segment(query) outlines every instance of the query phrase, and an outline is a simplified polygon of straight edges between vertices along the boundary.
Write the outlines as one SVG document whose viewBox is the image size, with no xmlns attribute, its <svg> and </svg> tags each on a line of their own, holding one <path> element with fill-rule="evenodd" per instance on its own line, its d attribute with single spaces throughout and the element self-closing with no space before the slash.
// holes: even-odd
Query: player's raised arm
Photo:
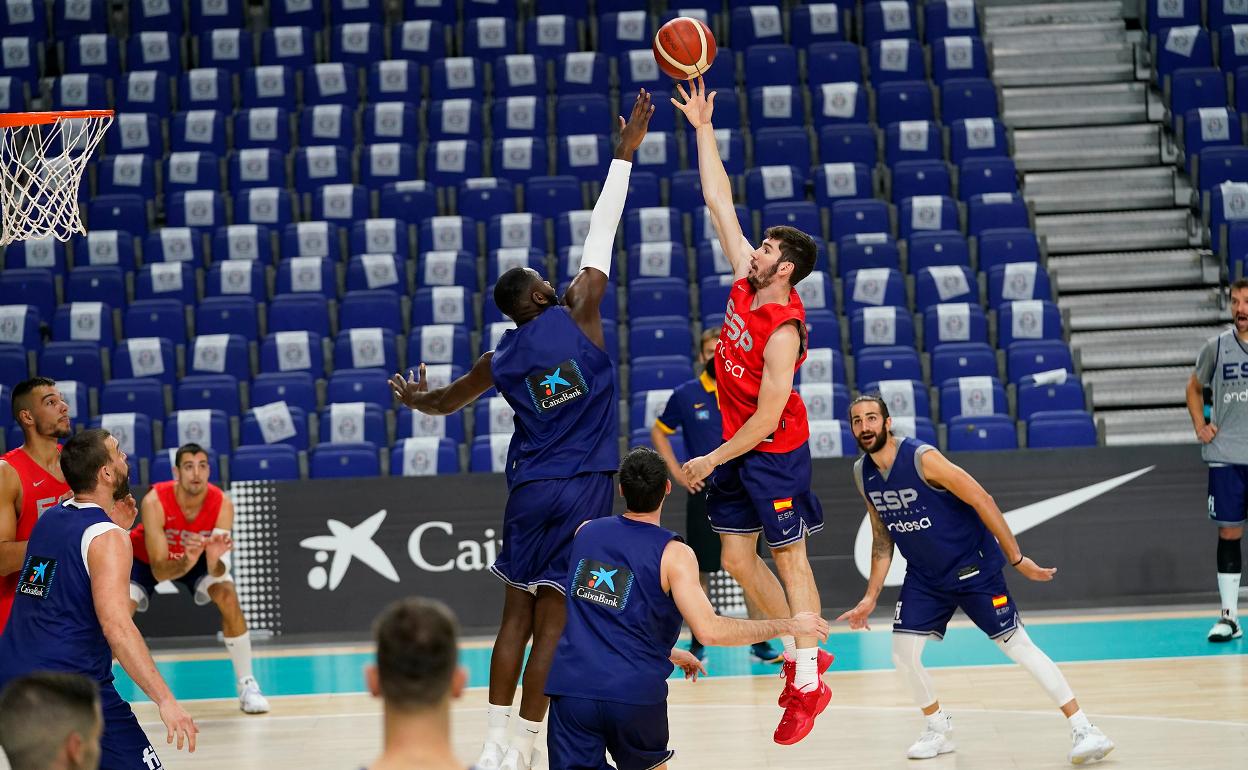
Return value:
<svg viewBox="0 0 1248 770">
<path fill-rule="evenodd" d="M 794 324 L 788 323 L 776 329 L 769 338 L 764 353 L 764 363 L 756 411 L 731 438 L 708 455 L 692 459 L 683 466 L 689 484 L 706 478 L 716 467 L 753 449 L 776 430 L 792 390 L 794 373 L 801 346 L 801 335 Z"/>
<path fill-rule="evenodd" d="M 95 612 L 102 630 L 114 655 L 125 671 L 159 708 L 161 719 L 166 725 L 168 743 L 176 738 L 179 751 L 186 742 L 191 753 L 195 750 L 198 729 L 191 718 L 178 703 L 158 670 L 142 637 L 130 616 L 129 581 L 132 557 L 131 545 L 125 533 L 118 529 L 107 532 L 93 539 L 87 549 L 87 563 Z"/>
<path fill-rule="evenodd" d="M 705 644 L 724 646 L 750 644 L 784 635 L 816 637 L 826 641 L 830 628 L 828 622 L 814 613 L 802 612 L 791 618 L 766 620 L 743 620 L 717 615 L 699 581 L 698 564 L 692 549 L 684 543 L 673 540 L 667 546 L 662 557 L 661 570 L 663 582 L 695 636 Z"/>
<path fill-rule="evenodd" d="M 20 506 L 21 482 L 16 471 L 6 462 L 0 461 L 0 575 L 8 575 L 20 570 L 24 564 L 26 553 L 26 542 L 16 541 L 17 523 Z"/>
<path fill-rule="evenodd" d="M 186 555 L 171 559 L 165 527 L 165 514 L 157 496 L 154 492 L 148 492 L 140 505 L 140 515 L 144 530 L 144 540 L 152 573 L 157 581 L 174 580 L 187 574 L 194 566 L 197 561 L 199 553 L 198 547 L 186 542 L 188 550 Z M 183 540 L 191 539 L 188 534 Z M 190 557 L 193 552 L 195 558 Z"/>
<path fill-rule="evenodd" d="M 744 236 L 734 207 L 731 181 L 722 162 L 711 121 L 716 91 L 707 95 L 703 78 L 699 76 L 695 81 L 690 81 L 688 94 L 682 85 L 676 86 L 684 102 L 671 98 L 672 104 L 683 113 L 695 130 L 700 178 L 705 203 L 708 208 L 725 256 L 733 267 L 734 277 L 740 279 L 748 274 L 750 262 L 750 255 L 754 248 Z"/>
<path fill-rule="evenodd" d="M 494 386 L 490 363 L 494 352 L 489 350 L 481 356 L 468 373 L 458 378 L 445 387 L 429 390 L 425 366 L 422 362 L 418 369 L 419 377 L 410 369 L 406 378 L 400 373 L 396 373 L 388 381 L 396 398 L 407 407 L 431 415 L 449 415 L 469 405 Z"/>
<path fill-rule="evenodd" d="M 615 254 L 614 244 L 627 196 L 633 156 L 647 133 L 649 122 L 654 110 L 649 93 L 643 89 L 638 93 L 628 120 L 620 117 L 620 138 L 605 181 L 592 213 L 589 231 L 583 245 L 580 270 L 569 286 L 564 300 L 577 324 L 601 347 L 605 347 L 601 324 L 600 305 L 607 286 Z"/>
<path fill-rule="evenodd" d="M 1042 568 L 1022 553 L 1016 539 L 991 495 L 966 471 L 953 463 L 937 450 L 932 449 L 924 452 L 918 456 L 919 472 L 927 482 L 946 490 L 973 507 L 985 525 L 996 538 L 1008 563 L 1029 579 L 1039 581 L 1050 581 L 1056 572 L 1056 568 Z"/>
</svg>

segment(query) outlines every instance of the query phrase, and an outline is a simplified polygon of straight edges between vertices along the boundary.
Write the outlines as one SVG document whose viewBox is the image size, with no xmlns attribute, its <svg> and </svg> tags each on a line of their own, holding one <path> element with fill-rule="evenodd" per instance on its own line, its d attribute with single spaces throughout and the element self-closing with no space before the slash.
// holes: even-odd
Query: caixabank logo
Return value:
<svg viewBox="0 0 1248 770">
<path fill-rule="evenodd" d="M 539 413 L 544 413 L 588 394 L 589 389 L 575 360 L 568 358 L 553 368 L 541 370 L 526 377 L 526 384 L 534 405 Z"/>
<path fill-rule="evenodd" d="M 633 583 L 633 573 L 625 566 L 610 565 L 593 559 L 581 559 L 572 581 L 573 596 L 579 600 L 586 601 L 617 612 L 623 612 L 626 608 Z"/>
<path fill-rule="evenodd" d="M 32 555 L 28 557 L 19 580 L 17 593 L 23 595 L 42 600 L 49 596 L 52 584 L 56 573 L 57 561 L 51 558 Z"/>
</svg>

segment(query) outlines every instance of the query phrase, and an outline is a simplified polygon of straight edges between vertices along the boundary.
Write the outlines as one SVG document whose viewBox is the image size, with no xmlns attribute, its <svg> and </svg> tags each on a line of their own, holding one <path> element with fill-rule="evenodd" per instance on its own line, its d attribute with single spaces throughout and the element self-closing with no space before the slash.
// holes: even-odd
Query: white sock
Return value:
<svg viewBox="0 0 1248 770">
<path fill-rule="evenodd" d="M 1085 730 L 1092 726 L 1089 720 L 1081 709 L 1080 709 L 1068 717 L 1068 719 L 1072 728 L 1078 730 Z"/>
<path fill-rule="evenodd" d="M 253 677 L 251 644 L 249 632 L 245 632 L 241 635 L 236 637 L 224 637 L 224 643 L 231 659 L 235 676 L 237 683 Z"/>
<path fill-rule="evenodd" d="M 794 636 L 784 635 L 780 637 L 786 654 L 790 656 L 794 656 L 797 650 Z"/>
<path fill-rule="evenodd" d="M 540 731 L 542 723 L 527 720 L 517 715 L 514 727 L 511 734 L 509 749 L 513 748 L 518 750 L 526 763 L 531 763 L 534 744 L 537 736 Z"/>
<path fill-rule="evenodd" d="M 1238 601 L 1241 579 L 1241 573 L 1217 573 L 1217 579 L 1223 615 L 1228 615 L 1232 620 L 1238 620 Z"/>
<path fill-rule="evenodd" d="M 814 648 L 803 648 L 795 650 L 796 672 L 794 686 L 800 691 L 808 691 L 816 688 L 818 681 L 818 647 Z"/>
<path fill-rule="evenodd" d="M 501 706 L 490 703 L 487 707 L 487 732 L 486 741 L 495 743 L 501 746 L 505 745 L 511 708 L 510 706 Z"/>
<path fill-rule="evenodd" d="M 948 716 L 942 709 L 938 707 L 937 711 L 929 715 L 925 715 L 928 728 L 937 732 L 944 733 L 948 731 L 950 727 Z"/>
</svg>

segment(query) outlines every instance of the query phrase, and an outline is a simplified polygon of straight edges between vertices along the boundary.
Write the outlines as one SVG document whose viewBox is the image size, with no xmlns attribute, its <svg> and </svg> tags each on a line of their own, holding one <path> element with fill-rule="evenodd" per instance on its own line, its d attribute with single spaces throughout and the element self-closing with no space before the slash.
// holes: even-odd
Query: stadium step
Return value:
<svg viewBox="0 0 1248 770">
<path fill-rule="evenodd" d="M 1033 25 L 998 28 L 985 33 L 985 42 L 990 44 L 994 53 L 1034 51 L 1050 51 L 1056 48 L 1082 48 L 1109 45 L 1120 45 L 1128 40 L 1128 34 L 1121 20 L 1079 25 Z"/>
<path fill-rule="evenodd" d="M 1227 312 L 1223 305 L 1223 295 L 1219 287 L 1169 291 L 1096 293 L 1061 297 L 1059 304 L 1060 308 L 1069 313 L 1070 322 L 1068 327 L 1072 332 L 1098 330 L 1150 328 L 1216 324 L 1226 320 Z M 1192 361 L 1197 349 L 1191 348 Z"/>
<path fill-rule="evenodd" d="M 1126 368 L 1083 372 L 1082 381 L 1091 393 L 1093 408 L 1169 406 L 1184 403 L 1185 389 L 1193 368 L 1190 364 L 1185 366 L 1138 368 Z"/>
<path fill-rule="evenodd" d="M 1117 446 L 1160 444 L 1193 444 L 1197 442 L 1186 407 L 1156 409 L 1107 410 L 1097 413 L 1098 420 L 1103 426 L 1107 446 Z"/>
<path fill-rule="evenodd" d="M 1003 123 L 1016 129 L 1070 126 L 1096 126 L 1130 124 L 1162 119 L 1164 108 L 1159 97 L 1145 82 L 1101 84 L 1035 87 L 1007 87 L 1001 89 Z"/>
<path fill-rule="evenodd" d="M 1048 253 L 1052 255 L 1180 248 L 1196 245 L 1199 240 L 1197 223 L 1188 209 L 1175 208 L 1089 213 L 1038 215 L 1035 219 L 1035 231 L 1047 240 Z"/>
<path fill-rule="evenodd" d="M 1019 129 L 1013 131 L 1014 159 L 1019 171 L 1048 171 L 1090 169 L 1114 169 L 1151 166 L 1173 162 L 1176 153 L 1172 141 L 1159 124 L 1139 123 L 1140 124 L 1053 128 Z"/>
<path fill-rule="evenodd" d="M 989 32 L 1002 28 L 1026 26 L 1047 26 L 1061 24 L 1080 25 L 1119 21 L 1123 18 L 1122 3 L 1113 0 L 1106 2 L 1080 2 L 1039 4 L 1006 0 L 989 0 L 983 4 L 982 15 L 985 32 Z"/>
<path fill-rule="evenodd" d="M 1136 80 L 1137 63 L 1136 46 L 1133 42 L 1075 48 L 1052 48 L 1041 50 L 1014 51 L 993 49 L 990 58 L 993 79 L 1000 86 L 1010 86 L 1131 82 Z"/>
<path fill-rule="evenodd" d="M 1073 351 L 1077 351 L 1085 375 L 1092 370 L 1137 367 L 1191 366 L 1195 359 L 1196 352 L 1207 339 L 1220 333 L 1225 327 L 1212 325 L 1184 327 L 1081 332 L 1072 333 L 1069 340 Z"/>
<path fill-rule="evenodd" d="M 1160 208 L 1186 205 L 1190 200 L 1191 188 L 1186 179 L 1172 165 L 1121 169 L 1108 174 L 1098 170 L 1067 172 L 1035 172 L 1023 174 L 1022 192 L 1037 213 L 1076 212 Z"/>
<path fill-rule="evenodd" d="M 1199 249 L 1164 250 L 1051 257 L 1046 266 L 1060 295 L 1082 292 L 1123 290 L 1153 288 L 1159 289 L 1211 285 L 1217 284 L 1220 276 L 1220 264 L 1211 252 Z"/>
</svg>

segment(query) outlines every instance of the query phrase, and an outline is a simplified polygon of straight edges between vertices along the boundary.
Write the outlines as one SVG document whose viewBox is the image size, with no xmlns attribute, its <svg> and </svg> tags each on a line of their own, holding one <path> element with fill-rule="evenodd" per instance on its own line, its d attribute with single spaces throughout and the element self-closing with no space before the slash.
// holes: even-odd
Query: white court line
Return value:
<svg viewBox="0 0 1248 770">
<path fill-rule="evenodd" d="M 265 716 L 243 715 L 236 717 L 196 720 L 197 725 L 212 724 L 228 724 L 243 721 L 296 721 L 330 719 L 355 719 L 359 718 L 380 719 L 381 711 L 364 712 L 330 713 L 316 715 L 273 715 Z M 1102 714 L 1088 714 L 1098 720 L 1116 720 L 1191 724 L 1241 728 L 1248 728 L 1248 722 L 1139 715 Z M 1054 717 L 1054 710 L 1029 710 L 974 708 L 953 708 L 950 713 L 1008 714 L 1012 715 Z M 912 713 L 917 708 L 910 706 L 858 706 L 829 704 L 827 710 L 854 711 L 894 712 Z M 668 709 L 724 710 L 733 709 L 756 709 L 761 707 L 754 704 L 669 704 Z M 480 707 L 458 707 L 452 709 L 453 714 L 483 711 Z M 164 727 L 161 721 L 141 723 L 145 727 Z M 282 697 L 306 697 L 302 696 L 277 696 Z"/>
</svg>

